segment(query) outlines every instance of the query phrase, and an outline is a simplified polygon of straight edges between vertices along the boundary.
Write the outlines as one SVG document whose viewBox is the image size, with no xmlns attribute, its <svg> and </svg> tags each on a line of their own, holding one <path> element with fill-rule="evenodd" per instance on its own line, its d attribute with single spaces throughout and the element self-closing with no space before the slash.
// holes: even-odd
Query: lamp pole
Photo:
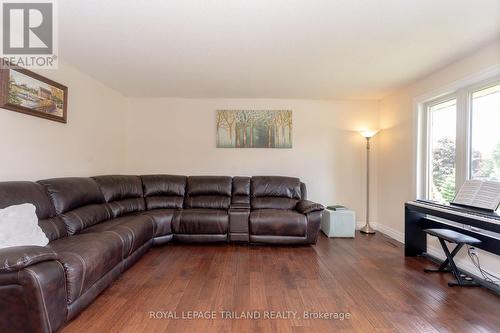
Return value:
<svg viewBox="0 0 500 333">
<path fill-rule="evenodd" d="M 375 230 L 371 227 L 369 220 L 369 193 L 370 187 L 369 189 L 370 179 L 370 158 L 369 160 L 370 152 L 370 142 L 371 136 L 365 136 L 366 142 L 366 222 L 365 226 L 360 229 L 361 234 L 362 233 L 369 234 L 375 234 Z"/>
</svg>

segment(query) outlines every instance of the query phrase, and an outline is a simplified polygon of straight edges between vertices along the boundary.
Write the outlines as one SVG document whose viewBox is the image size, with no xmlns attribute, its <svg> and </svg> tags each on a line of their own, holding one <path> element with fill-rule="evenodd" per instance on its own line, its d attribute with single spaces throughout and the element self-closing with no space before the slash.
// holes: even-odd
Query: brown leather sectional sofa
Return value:
<svg viewBox="0 0 500 333">
<path fill-rule="evenodd" d="M 51 242 L 45 247 L 29 246 L 0 249 L 0 332 L 53 332 L 74 317 L 93 301 L 106 287 L 153 246 L 175 241 L 186 242 L 233 242 L 283 244 L 312 244 L 316 242 L 323 207 L 306 199 L 306 187 L 298 178 L 268 176 L 246 177 L 149 175 L 143 176 L 125 176 L 118 175 L 87 178 L 61 178 L 30 182 L 0 182 L 0 208 L 23 203 L 35 204 L 40 226 Z"/>
</svg>

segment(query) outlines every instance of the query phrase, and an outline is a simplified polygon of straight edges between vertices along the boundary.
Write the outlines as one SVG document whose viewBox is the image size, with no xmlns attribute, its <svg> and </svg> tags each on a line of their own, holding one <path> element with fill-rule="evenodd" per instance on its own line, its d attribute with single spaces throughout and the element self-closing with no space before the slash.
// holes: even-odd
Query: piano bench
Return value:
<svg viewBox="0 0 500 333">
<path fill-rule="evenodd" d="M 448 286 L 466 286 L 470 287 L 481 286 L 473 281 L 472 278 L 466 276 L 459 271 L 453 259 L 455 256 L 464 245 L 476 245 L 481 243 L 481 241 L 470 236 L 448 229 L 425 229 L 424 232 L 430 235 L 437 237 L 441 245 L 446 256 L 446 260 L 440 265 L 438 269 L 425 269 L 424 272 L 452 272 L 457 282 L 449 282 Z M 450 252 L 445 242 L 446 241 L 457 244 L 454 249 Z"/>
</svg>

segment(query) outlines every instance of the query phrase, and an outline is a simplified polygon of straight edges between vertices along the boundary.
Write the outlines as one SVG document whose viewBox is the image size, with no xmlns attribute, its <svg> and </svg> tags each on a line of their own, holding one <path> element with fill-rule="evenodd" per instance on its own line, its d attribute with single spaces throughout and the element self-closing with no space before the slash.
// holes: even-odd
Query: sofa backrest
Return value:
<svg viewBox="0 0 500 333">
<path fill-rule="evenodd" d="M 114 217 L 118 217 L 125 214 L 143 211 L 145 210 L 145 202 L 143 196 L 142 182 L 140 176 L 116 175 L 110 175 L 106 176 L 97 176 L 92 178 L 97 182 L 106 202 Z"/>
<path fill-rule="evenodd" d="M 285 210 L 294 209 L 298 201 L 302 199 L 301 190 L 301 183 L 299 178 L 275 176 L 254 176 L 251 180 L 251 209 L 283 209 Z"/>
<path fill-rule="evenodd" d="M 36 208 L 36 214 L 38 218 L 38 224 L 49 240 L 52 241 L 64 237 L 68 235 L 64 222 L 60 218 L 56 216 L 55 210 L 53 205 L 43 186 L 34 182 L 22 181 L 14 181 L 10 182 L 0 182 L 0 208 L 2 209 L 13 205 L 17 205 L 27 203 L 33 204 Z"/>
<path fill-rule="evenodd" d="M 169 175 L 146 175 L 141 176 L 146 207 L 148 210 L 155 209 L 179 209 L 183 207 L 183 204 L 187 180 L 187 176 Z"/>
<path fill-rule="evenodd" d="M 111 218 L 111 212 L 104 204 L 104 198 L 97 184 L 92 178 L 80 177 L 71 177 L 67 178 L 58 178 L 42 180 L 38 181 L 39 184 L 43 185 L 49 196 L 55 208 L 55 211 L 63 220 L 69 235 L 72 235 L 86 228 Z"/>
<path fill-rule="evenodd" d="M 250 185 L 251 177 L 233 177 L 232 193 L 231 204 L 232 207 L 240 207 L 245 208 L 250 207 Z"/>
<path fill-rule="evenodd" d="M 199 208 L 222 209 L 228 209 L 231 201 L 232 183 L 232 178 L 224 176 L 189 176 L 187 182 L 187 191 L 185 199 L 185 208 Z"/>
</svg>

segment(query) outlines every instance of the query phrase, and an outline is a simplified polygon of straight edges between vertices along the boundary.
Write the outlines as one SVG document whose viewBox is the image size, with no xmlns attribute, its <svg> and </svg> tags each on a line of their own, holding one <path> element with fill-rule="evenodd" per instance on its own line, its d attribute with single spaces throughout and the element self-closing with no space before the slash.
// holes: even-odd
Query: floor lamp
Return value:
<svg viewBox="0 0 500 333">
<path fill-rule="evenodd" d="M 360 229 L 360 233 L 371 234 L 375 234 L 375 230 L 371 226 L 369 220 L 369 193 L 370 187 L 369 189 L 370 181 L 370 161 L 369 157 L 370 151 L 370 139 L 377 134 L 378 130 L 373 130 L 369 131 L 363 131 L 359 133 L 366 139 L 366 222 L 365 226 Z"/>
</svg>

